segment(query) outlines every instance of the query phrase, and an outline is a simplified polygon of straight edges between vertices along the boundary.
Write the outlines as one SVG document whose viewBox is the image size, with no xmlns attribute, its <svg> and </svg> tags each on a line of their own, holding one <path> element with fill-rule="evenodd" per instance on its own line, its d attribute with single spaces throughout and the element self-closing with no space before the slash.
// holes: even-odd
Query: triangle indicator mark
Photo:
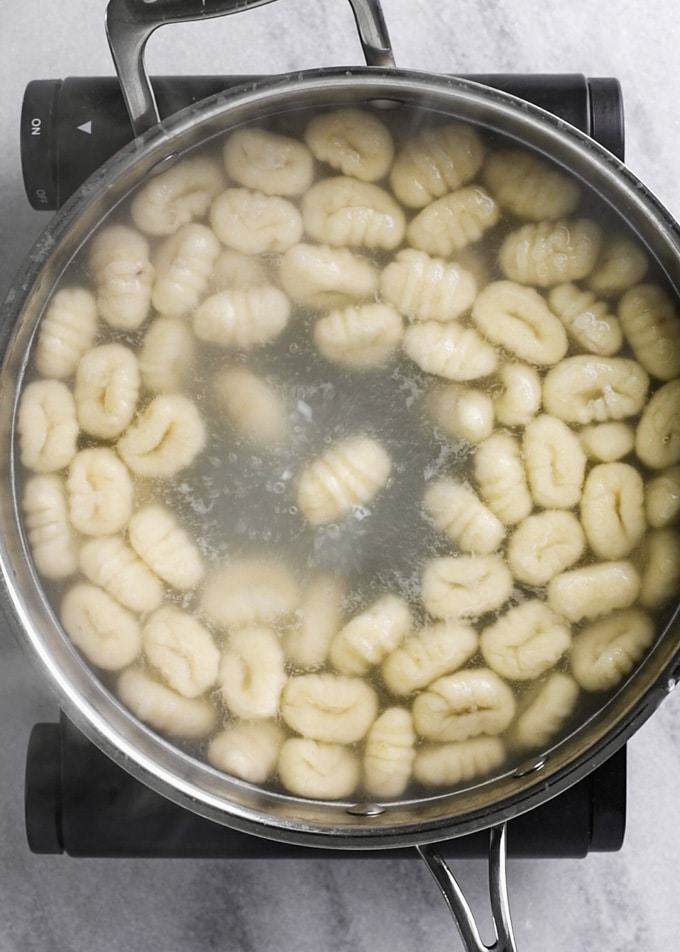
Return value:
<svg viewBox="0 0 680 952">
<path fill-rule="evenodd" d="M 82 124 L 77 127 L 78 130 L 90 135 L 92 134 L 92 122 L 91 120 Z"/>
</svg>

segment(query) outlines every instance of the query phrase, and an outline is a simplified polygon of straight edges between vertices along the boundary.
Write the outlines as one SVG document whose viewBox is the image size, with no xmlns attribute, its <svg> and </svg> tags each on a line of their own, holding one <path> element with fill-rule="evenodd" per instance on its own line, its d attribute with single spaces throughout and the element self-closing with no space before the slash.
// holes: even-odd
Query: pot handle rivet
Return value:
<svg viewBox="0 0 680 952">
<path fill-rule="evenodd" d="M 206 19 L 240 12 L 272 2 L 272 0 L 109 0 L 106 13 L 106 29 L 108 41 L 135 137 L 141 135 L 160 122 L 158 108 L 145 66 L 144 54 L 148 39 L 157 28 L 166 24 Z M 353 13 L 367 65 L 378 67 L 395 67 L 390 41 L 379 0 L 349 0 Z"/>
<path fill-rule="evenodd" d="M 437 883 L 459 931 L 466 952 L 517 952 L 510 914 L 506 873 L 507 839 L 507 825 L 503 824 L 490 830 L 489 859 L 489 888 L 491 912 L 496 938 L 492 945 L 484 944 L 471 909 L 456 879 L 435 845 L 429 844 L 417 846 L 417 850 Z"/>
</svg>

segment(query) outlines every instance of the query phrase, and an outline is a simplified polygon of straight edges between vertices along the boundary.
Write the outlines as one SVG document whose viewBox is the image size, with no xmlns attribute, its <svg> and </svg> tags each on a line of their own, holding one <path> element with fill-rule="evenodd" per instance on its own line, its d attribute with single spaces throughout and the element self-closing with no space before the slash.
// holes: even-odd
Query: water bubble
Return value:
<svg viewBox="0 0 680 952">
<path fill-rule="evenodd" d="M 362 506 L 355 506 L 353 510 L 353 516 L 356 520 L 361 521 L 371 516 L 371 510 L 366 507 Z"/>
<path fill-rule="evenodd" d="M 273 484 L 272 489 L 274 493 L 279 494 L 283 493 L 285 490 L 285 484 L 282 482 L 277 482 Z"/>
<path fill-rule="evenodd" d="M 298 513 L 298 509 L 296 506 L 293 506 L 289 507 L 288 512 L 291 515 L 295 515 Z"/>
</svg>

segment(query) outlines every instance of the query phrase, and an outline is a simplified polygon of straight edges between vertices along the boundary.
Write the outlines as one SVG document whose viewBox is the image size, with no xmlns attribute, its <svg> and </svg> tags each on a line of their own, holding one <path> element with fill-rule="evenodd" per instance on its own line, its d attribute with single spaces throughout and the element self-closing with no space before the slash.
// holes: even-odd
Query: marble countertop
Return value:
<svg viewBox="0 0 680 952">
<path fill-rule="evenodd" d="M 425 867 L 418 860 L 390 859 L 368 862 L 350 855 L 342 859 L 214 861 L 87 860 L 30 854 L 23 825 L 23 775 L 27 737 L 34 722 L 56 719 L 57 704 L 16 643 L 2 631 L 0 643 L 0 952 L 117 952 L 121 949 L 172 952 L 190 950 L 382 952 L 459 949 L 455 928 Z M 619 77 L 626 104 L 628 165 L 675 215 L 680 217 L 680 112 L 677 107 L 679 12 L 675 0 L 660 0 L 650 8 L 634 0 L 601 0 L 596 9 L 584 1 L 477 0 L 452 4 L 430 0 L 382 0 L 399 66 L 447 72 L 554 72 Z M 582 861 L 512 861 L 508 872 L 519 952 L 601 949 L 613 952 L 651 952 L 676 948 L 680 931 L 680 694 L 676 691 L 630 741 L 629 819 L 625 845 L 618 854 L 595 854 Z M 45 214 L 31 211 L 22 191 L 18 146 L 18 120 L 23 90 L 29 79 L 113 73 L 102 25 L 105 0 L 7 0 L 1 5 L 0 112 L 0 295 L 48 219 Z M 236 17 L 160 31 L 149 45 L 148 60 L 151 73 L 261 73 L 362 61 L 348 3 L 339 0 L 283 0 Z M 456 865 L 474 907 L 486 915 L 484 863 L 464 862 Z"/>
</svg>

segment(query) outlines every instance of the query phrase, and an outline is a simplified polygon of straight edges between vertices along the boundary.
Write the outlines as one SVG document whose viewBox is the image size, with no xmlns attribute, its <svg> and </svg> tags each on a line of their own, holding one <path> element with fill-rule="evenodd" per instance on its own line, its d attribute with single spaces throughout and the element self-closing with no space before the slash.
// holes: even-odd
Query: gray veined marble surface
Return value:
<svg viewBox="0 0 680 952">
<path fill-rule="evenodd" d="M 416 860 L 365 861 L 360 859 L 293 861 L 111 861 L 32 856 L 23 831 L 22 798 L 25 745 L 32 724 L 56 717 L 56 706 L 47 688 L 11 637 L 0 631 L 0 952 L 190 952 L 194 950 L 313 952 L 437 952 L 461 947 L 455 929 L 425 867 Z M 620 78 L 626 100 L 628 165 L 676 216 L 680 216 L 680 113 L 678 109 L 680 16 L 675 0 L 645 4 L 632 0 L 602 0 L 596 5 L 580 0 L 458 0 L 382 0 L 399 66 L 453 72 L 575 72 Z M 516 935 L 520 952 L 559 952 L 576 949 L 615 952 L 660 952 L 677 948 L 680 940 L 680 695 L 676 691 L 629 744 L 630 784 L 628 831 L 623 851 L 575 861 L 511 862 L 509 876 Z M 30 79 L 112 73 L 103 27 L 104 0 L 5 0 L 0 7 L 0 130 L 0 289 L 3 293 L 47 218 L 30 210 L 22 192 L 18 147 L 18 118 L 24 86 Z M 148 49 L 151 73 L 255 73 L 361 62 L 349 6 L 344 0 L 282 0 L 227 20 L 158 31 Z M 485 912 L 483 863 L 468 862 L 457 866 L 474 906 Z"/>
</svg>

